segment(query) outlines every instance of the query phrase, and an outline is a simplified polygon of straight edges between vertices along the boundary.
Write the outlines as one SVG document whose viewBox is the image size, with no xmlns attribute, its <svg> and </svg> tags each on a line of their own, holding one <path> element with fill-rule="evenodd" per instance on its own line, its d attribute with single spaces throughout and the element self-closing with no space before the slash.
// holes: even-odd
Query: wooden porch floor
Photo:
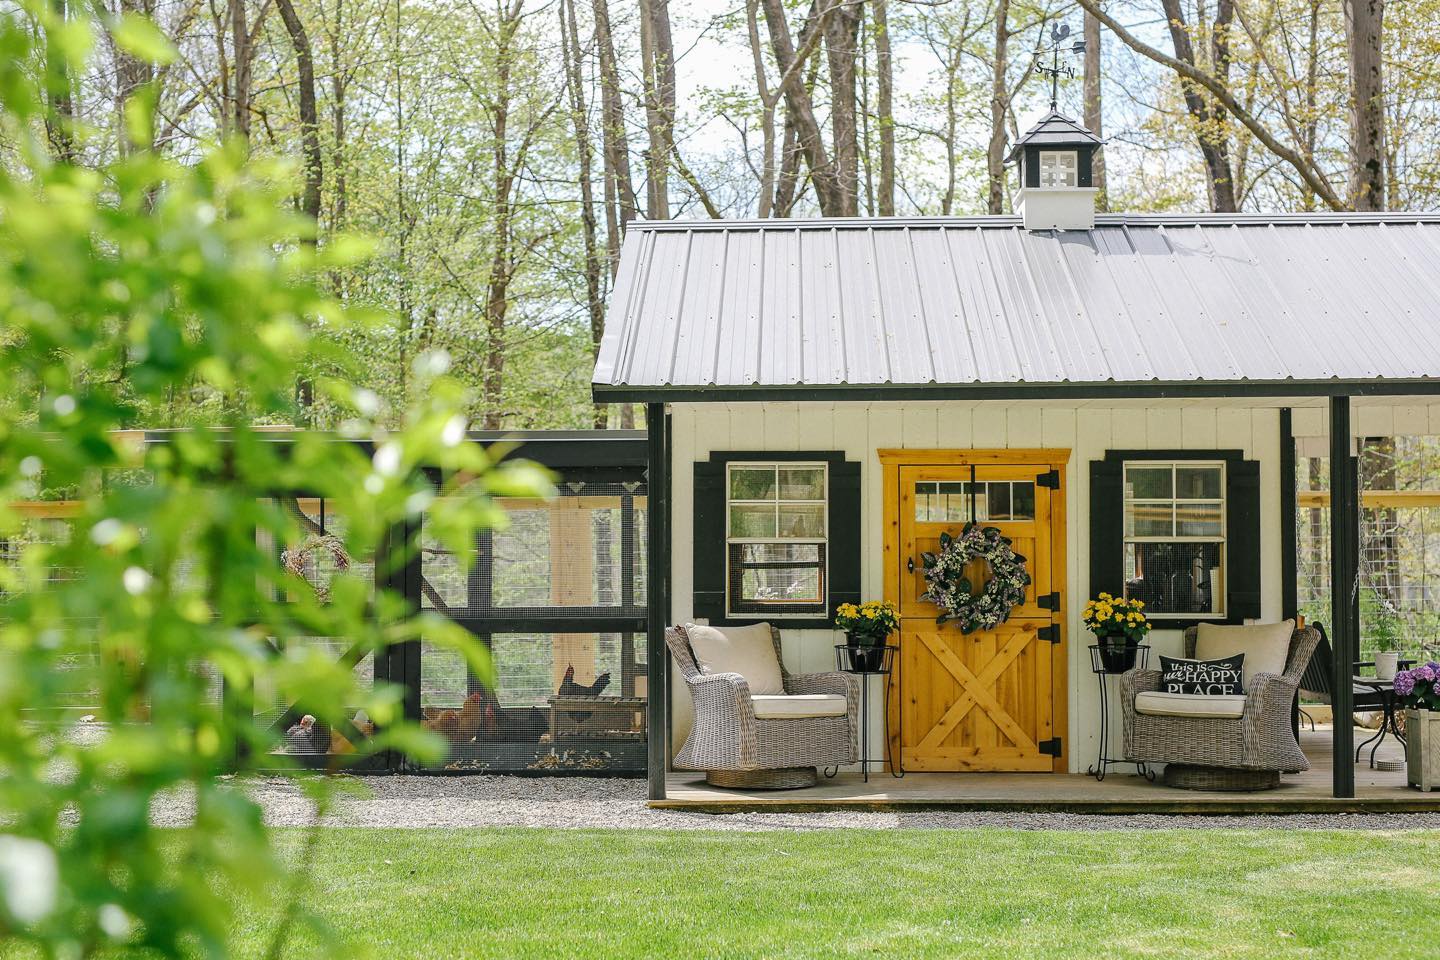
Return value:
<svg viewBox="0 0 1440 960">
<path fill-rule="evenodd" d="M 1280 788 L 1256 793 L 1230 793 L 1177 790 L 1130 775 L 1130 767 L 1113 768 L 1103 783 L 1083 774 L 909 773 L 899 780 L 884 772 L 872 772 L 867 785 L 858 773 L 843 773 L 812 788 L 782 791 L 740 791 L 707 786 L 702 774 L 678 771 L 667 776 L 667 799 L 650 803 L 651 807 L 720 813 L 820 811 L 839 808 L 877 811 L 932 810 L 1012 810 L 1111 814 L 1144 813 L 1210 814 L 1341 812 L 1440 812 L 1440 791 L 1425 794 L 1406 785 L 1405 772 L 1371 770 L 1368 746 L 1355 768 L 1356 796 L 1352 799 L 1332 798 L 1332 735 L 1328 727 L 1302 733 L 1301 742 L 1312 768 L 1304 773 L 1283 777 Z M 1388 737 L 1376 759 L 1403 759 L 1403 748 Z M 1355 744 L 1367 739 L 1374 731 L 1356 729 Z"/>
</svg>

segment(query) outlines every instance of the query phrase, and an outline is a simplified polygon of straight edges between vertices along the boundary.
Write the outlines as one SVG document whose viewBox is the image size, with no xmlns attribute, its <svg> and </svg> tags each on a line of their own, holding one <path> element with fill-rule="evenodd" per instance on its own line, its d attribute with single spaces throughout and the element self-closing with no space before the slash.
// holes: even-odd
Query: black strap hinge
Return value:
<svg viewBox="0 0 1440 960">
<path fill-rule="evenodd" d="M 1041 640 L 1056 644 L 1060 643 L 1060 632 L 1059 625 L 1052 625 L 1041 627 L 1037 630 L 1037 636 Z"/>
<path fill-rule="evenodd" d="M 1036 602 L 1038 608 L 1052 611 L 1060 609 L 1060 593 L 1058 591 L 1037 597 Z"/>
<path fill-rule="evenodd" d="M 1059 490 L 1060 480 L 1060 474 L 1058 469 L 1053 469 L 1047 473 L 1036 476 L 1036 484 L 1040 487 L 1055 490 Z"/>
<path fill-rule="evenodd" d="M 1046 755 L 1057 758 L 1062 754 L 1062 738 L 1058 737 L 1042 741 L 1038 745 L 1039 752 L 1043 755 Z"/>
</svg>

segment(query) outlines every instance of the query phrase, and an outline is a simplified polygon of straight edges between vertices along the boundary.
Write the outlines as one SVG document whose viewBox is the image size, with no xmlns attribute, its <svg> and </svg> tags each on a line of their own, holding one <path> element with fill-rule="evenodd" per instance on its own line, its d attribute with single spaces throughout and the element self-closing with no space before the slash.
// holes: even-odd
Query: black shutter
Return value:
<svg viewBox="0 0 1440 960">
<path fill-rule="evenodd" d="M 859 461 L 831 461 L 830 467 L 828 528 L 829 532 L 829 607 L 825 615 L 827 620 L 836 606 L 842 603 L 861 603 L 861 482 Z"/>
<path fill-rule="evenodd" d="M 1093 597 L 1103 591 L 1119 596 L 1123 593 L 1124 583 L 1123 531 L 1124 527 L 1123 461 L 1115 458 L 1090 462 L 1090 573 L 1089 596 Z"/>
<path fill-rule="evenodd" d="M 726 509 L 725 466 L 724 462 L 696 462 L 694 466 L 693 542 L 694 616 L 698 619 L 707 619 L 717 622 L 724 619 L 726 612 L 725 583 L 726 543 L 725 520 Z"/>
<path fill-rule="evenodd" d="M 1227 463 L 1227 527 L 1226 531 L 1228 556 L 1226 620 L 1237 622 L 1243 618 L 1258 618 L 1261 614 L 1261 545 L 1260 466 L 1258 461 L 1240 460 Z"/>
</svg>

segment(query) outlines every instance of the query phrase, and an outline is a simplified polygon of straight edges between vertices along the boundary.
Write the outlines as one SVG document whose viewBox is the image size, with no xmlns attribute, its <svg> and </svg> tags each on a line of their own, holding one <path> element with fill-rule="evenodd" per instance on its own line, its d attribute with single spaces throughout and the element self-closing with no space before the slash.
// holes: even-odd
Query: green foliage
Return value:
<svg viewBox="0 0 1440 960">
<path fill-rule="evenodd" d="M 399 597 L 340 573 L 322 603 L 309 583 L 283 569 L 269 544 L 296 544 L 302 533 L 275 495 L 299 491 L 326 498 L 345 517 L 344 544 L 351 556 L 371 556 L 390 533 L 428 513 L 430 531 L 467 563 L 476 528 L 504 520 L 494 496 L 544 496 L 549 482 L 533 465 L 496 461 L 466 437 L 468 395 L 451 379 L 443 352 L 418 353 L 412 366 L 421 399 L 381 427 L 373 394 L 353 387 L 342 374 L 353 366 L 335 343 L 360 322 L 320 292 L 310 278 L 345 266 L 356 245 L 297 243 L 315 227 L 290 214 L 275 184 L 283 171 L 248 162 L 234 146 L 212 148 L 187 167 L 138 149 L 95 170 L 53 161 L 42 141 L 47 98 L 41 86 L 61 56 L 74 74 L 94 45 L 75 21 L 61 26 L 46 3 L 0 21 L 0 124 L 19 161 L 0 170 L 0 372 L 10 398 L 39 397 L 38 409 L 0 401 L 0 505 L 43 486 L 74 492 L 80 504 L 66 537 L 30 546 L 16 565 L 0 566 L 0 867 L 0 936 L 34 940 L 48 955 L 80 958 L 121 942 L 166 955 L 226 955 L 239 893 L 274 893 L 281 878 L 256 806 L 215 778 L 225 771 L 284 761 L 269 754 L 277 736 L 247 713 L 226 708 L 214 689 L 273 689 L 333 726 L 364 710 L 377 729 L 353 756 L 391 748 L 430 758 L 442 748 L 434 737 L 403 721 L 397 688 L 360 686 L 351 667 L 308 651 L 300 638 L 338 637 L 363 654 L 418 637 L 459 650 L 482 679 L 491 673 L 482 647 L 443 617 L 413 616 Z M 251 424 L 292 421 L 301 372 L 322 365 L 339 373 L 316 387 L 343 416 L 344 440 L 298 432 L 282 442 Z M 152 444 L 115 433 L 180 390 L 206 396 L 208 424 Z M 168 840 L 149 826 L 148 809 L 156 793 L 183 788 L 195 797 L 196 827 Z M 153 63 L 168 57 L 169 44 L 146 22 L 128 16 L 113 25 L 111 40 Z M 83 692 L 97 705 L 98 724 L 77 724 L 52 706 Z M 0 506 L 0 540 L 21 530 L 21 517 Z M 132 126 L 151 122 L 143 92 L 130 101 Z M 448 479 L 435 491 L 420 467 L 438 467 Z"/>
</svg>

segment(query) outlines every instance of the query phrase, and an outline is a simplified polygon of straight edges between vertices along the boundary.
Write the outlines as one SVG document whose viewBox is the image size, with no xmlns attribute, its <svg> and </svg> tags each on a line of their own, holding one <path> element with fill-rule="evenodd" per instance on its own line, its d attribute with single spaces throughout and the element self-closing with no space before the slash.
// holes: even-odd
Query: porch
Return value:
<svg viewBox="0 0 1440 960">
<path fill-rule="evenodd" d="M 811 788 L 785 791 L 744 791 L 709 787 L 700 773 L 672 770 L 666 777 L 665 799 L 651 801 L 650 807 L 713 813 L 793 812 L 835 810 L 895 811 L 976 809 L 1101 814 L 1133 814 L 1138 813 L 1220 815 L 1307 813 L 1435 812 L 1440 809 L 1440 792 L 1422 793 L 1407 786 L 1405 770 L 1387 771 L 1369 768 L 1368 747 L 1354 770 L 1354 797 L 1333 797 L 1333 730 L 1323 726 L 1303 733 L 1300 741 L 1312 768 L 1301 774 L 1283 776 L 1280 788 L 1256 793 L 1233 793 L 1178 790 L 1115 770 L 1102 782 L 1084 774 L 984 773 L 909 773 L 897 779 L 885 772 L 872 772 L 867 784 L 859 773 L 844 772 Z M 1376 759 L 1403 760 L 1403 749 L 1388 739 L 1376 754 Z M 1355 744 L 1367 739 L 1375 732 L 1358 727 L 1354 732 Z"/>
</svg>

